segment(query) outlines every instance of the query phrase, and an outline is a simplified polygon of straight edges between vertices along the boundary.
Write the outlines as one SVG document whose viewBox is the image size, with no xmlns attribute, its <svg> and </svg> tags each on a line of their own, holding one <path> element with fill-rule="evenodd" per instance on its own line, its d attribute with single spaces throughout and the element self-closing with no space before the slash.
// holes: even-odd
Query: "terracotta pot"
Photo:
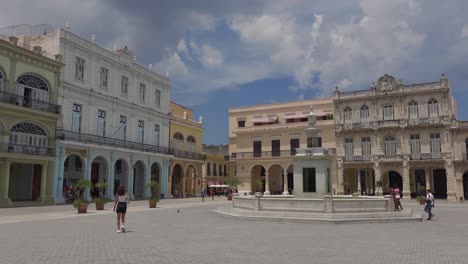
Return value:
<svg viewBox="0 0 468 264">
<path fill-rule="evenodd" d="M 419 200 L 419 204 L 422 205 L 426 204 L 425 203 L 425 198 L 420 198 Z"/>
<path fill-rule="evenodd" d="M 96 201 L 95 206 L 96 204 L 96 210 L 104 210 L 105 204 L 106 203 L 97 203 Z"/>
<path fill-rule="evenodd" d="M 229 195 L 227 196 L 228 200 L 232 200 L 232 195 Z"/>
<path fill-rule="evenodd" d="M 157 202 L 156 200 L 148 200 L 149 204 L 149 207 L 152 208 L 156 208 Z"/>
<path fill-rule="evenodd" d="M 78 213 L 87 213 L 88 205 L 90 204 L 86 203 L 82 203 L 76 208 L 78 209 Z"/>
</svg>

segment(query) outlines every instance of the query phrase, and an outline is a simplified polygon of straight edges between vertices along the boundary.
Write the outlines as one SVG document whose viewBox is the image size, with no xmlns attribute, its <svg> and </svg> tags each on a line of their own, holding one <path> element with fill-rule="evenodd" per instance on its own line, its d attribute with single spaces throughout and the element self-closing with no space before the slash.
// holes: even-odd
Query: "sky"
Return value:
<svg viewBox="0 0 468 264">
<path fill-rule="evenodd" d="M 468 119 L 468 105 L 462 102 L 467 94 L 468 76 L 468 17 L 465 13 L 468 8 L 467 0 L 330 0 L 326 1 L 304 0 L 160 0 L 151 1 L 103 0 L 38 0 L 34 1 L 14 0 L 3 0 L 0 12 L 0 28 L 21 24 L 49 24 L 55 29 L 70 24 L 71 31 L 86 39 L 95 34 L 97 44 L 111 50 L 116 46 L 127 46 L 135 53 L 137 63 L 144 65 L 153 64 L 153 70 L 163 75 L 168 74 L 171 81 L 171 100 L 195 110 L 194 120 L 204 117 L 204 144 L 228 144 L 228 110 L 235 107 L 329 97 L 336 86 L 342 91 L 366 89 L 386 73 L 408 84 L 437 81 L 443 72 L 448 77 L 454 96 L 458 103 L 458 117 L 462 120 Z"/>
</svg>

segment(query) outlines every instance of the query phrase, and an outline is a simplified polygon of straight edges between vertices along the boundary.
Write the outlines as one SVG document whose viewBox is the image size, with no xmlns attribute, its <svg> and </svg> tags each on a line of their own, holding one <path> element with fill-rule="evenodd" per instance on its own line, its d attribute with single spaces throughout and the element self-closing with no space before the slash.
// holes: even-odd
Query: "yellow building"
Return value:
<svg viewBox="0 0 468 264">
<path fill-rule="evenodd" d="M 193 119 L 193 110 L 187 107 L 178 104 L 174 102 L 170 102 L 170 114 L 171 112 L 169 133 L 170 137 L 170 147 L 174 149 L 174 159 L 170 159 L 169 184 L 169 188 L 170 192 L 173 197 L 179 197 L 183 195 L 192 196 L 200 193 L 202 185 L 202 166 L 206 157 L 202 152 L 203 149 L 202 142 L 203 129 L 201 116 L 198 122 Z"/>
<path fill-rule="evenodd" d="M 206 155 L 206 160 L 203 166 L 203 181 L 202 181 L 204 189 L 210 190 L 209 185 L 230 185 L 230 178 L 234 175 L 230 166 L 229 161 L 229 152 L 228 145 L 204 145 L 204 151 L 203 151 Z"/>
<path fill-rule="evenodd" d="M 312 106 L 317 116 L 317 127 L 322 130 L 321 145 L 325 148 L 335 148 L 335 140 L 332 99 L 322 99 L 320 100 L 310 100 L 235 108 L 229 110 L 229 144 L 230 162 L 235 163 L 235 174 L 243 184 L 239 188 L 240 195 L 257 191 L 262 191 L 266 194 L 289 194 L 293 188 L 293 162 L 291 157 L 295 155 L 297 148 L 305 148 L 307 144 L 307 136 L 304 130 L 308 127 L 307 118 Z M 336 190 L 336 180 L 334 176 L 333 182 Z"/>
<path fill-rule="evenodd" d="M 60 106 L 57 105 L 57 90 L 60 71 L 63 66 L 60 55 L 53 57 L 43 52 L 40 46 L 30 47 L 24 37 L 7 37 L 0 36 L 0 206 L 4 207 L 26 202 L 31 205 L 53 203 L 55 186 L 54 172 L 55 162 L 55 131 L 57 121 L 62 118 Z"/>
</svg>

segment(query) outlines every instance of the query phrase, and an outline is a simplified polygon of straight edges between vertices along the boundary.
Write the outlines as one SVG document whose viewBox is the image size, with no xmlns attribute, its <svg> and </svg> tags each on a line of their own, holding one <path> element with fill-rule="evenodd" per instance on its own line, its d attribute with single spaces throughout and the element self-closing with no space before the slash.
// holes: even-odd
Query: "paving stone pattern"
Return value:
<svg viewBox="0 0 468 264">
<path fill-rule="evenodd" d="M 221 199 L 202 203 L 198 199 L 162 200 L 156 209 L 146 208 L 146 201 L 130 203 L 127 225 L 128 233 L 116 234 L 115 216 L 109 203 L 105 212 L 97 212 L 91 209 L 88 215 L 77 215 L 70 206 L 0 209 L 0 264 L 35 263 L 165 263 L 235 264 L 244 263 L 389 263 L 409 264 L 414 263 L 468 263 L 468 204 L 457 204 L 439 203 L 434 210 L 435 220 L 416 223 L 349 224 L 338 225 L 315 223 L 296 223 L 276 221 L 255 221 L 231 219 L 209 212 L 213 208 L 230 205 L 226 200 Z M 422 210 L 413 200 L 403 205 Z"/>
</svg>

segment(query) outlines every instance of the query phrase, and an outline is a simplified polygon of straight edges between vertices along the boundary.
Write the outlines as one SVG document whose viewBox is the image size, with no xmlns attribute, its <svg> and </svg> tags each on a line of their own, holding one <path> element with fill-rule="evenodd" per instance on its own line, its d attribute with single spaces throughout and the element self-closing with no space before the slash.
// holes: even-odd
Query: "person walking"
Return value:
<svg viewBox="0 0 468 264">
<path fill-rule="evenodd" d="M 432 218 L 434 215 L 432 213 L 432 209 L 434 206 L 434 195 L 432 194 L 430 189 L 427 189 L 426 192 L 426 204 L 424 210 L 427 214 L 428 212 L 428 218 L 425 220 L 432 220 Z"/>
<path fill-rule="evenodd" d="M 124 232 L 124 234 L 126 230 L 125 227 L 125 221 L 127 208 L 127 204 L 129 200 L 129 197 L 123 185 L 120 185 L 115 196 L 114 208 L 113 209 L 117 214 L 117 233 Z"/>
<path fill-rule="evenodd" d="M 215 191 L 213 187 L 211 190 L 211 197 L 213 201 L 214 199 Z"/>
<path fill-rule="evenodd" d="M 401 203 L 401 192 L 398 186 L 395 185 L 394 189 L 393 187 L 393 191 L 394 203 L 395 207 L 394 211 L 398 210 L 399 211 L 403 210 Z"/>
<path fill-rule="evenodd" d="M 206 191 L 205 188 L 202 188 L 201 192 L 202 202 L 205 202 Z"/>
</svg>

